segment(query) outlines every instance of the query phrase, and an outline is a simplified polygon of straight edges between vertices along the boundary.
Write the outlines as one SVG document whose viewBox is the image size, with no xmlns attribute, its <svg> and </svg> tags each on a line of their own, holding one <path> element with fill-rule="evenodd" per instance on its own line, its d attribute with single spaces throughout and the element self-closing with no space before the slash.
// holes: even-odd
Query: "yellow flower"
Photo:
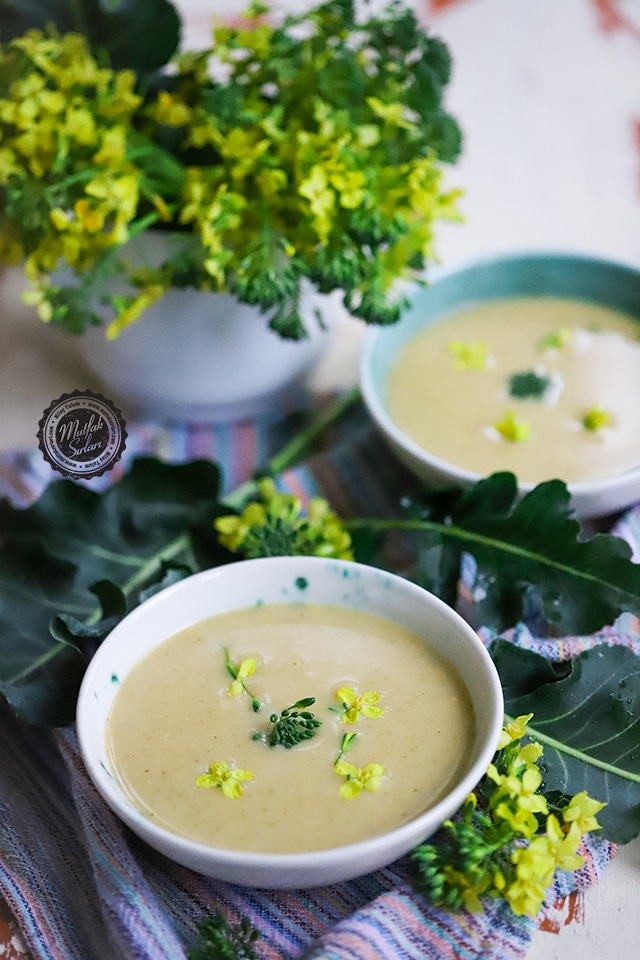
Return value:
<svg viewBox="0 0 640 960">
<path fill-rule="evenodd" d="M 100 101 L 100 111 L 102 115 L 110 119 L 118 119 L 123 124 L 127 124 L 134 113 L 143 102 L 143 98 L 134 92 L 136 77 L 135 71 L 123 70 L 114 74 L 114 81 L 113 90 Z"/>
<path fill-rule="evenodd" d="M 86 145 L 91 145 L 96 143 L 96 126 L 94 118 L 90 111 L 85 107 L 72 106 L 66 112 L 65 120 L 62 126 L 62 131 L 63 135 L 74 138 L 80 143 Z"/>
<path fill-rule="evenodd" d="M 219 787 L 224 795 L 231 799 L 239 798 L 243 793 L 242 782 L 253 780 L 254 776 L 252 772 L 246 769 L 230 767 L 226 762 L 214 762 L 209 765 L 208 772 L 196 778 L 196 787 L 204 789 Z"/>
<path fill-rule="evenodd" d="M 20 171 L 20 167 L 15 152 L 11 148 L 3 147 L 0 150 L 0 183 L 5 184 L 10 176 Z"/>
<path fill-rule="evenodd" d="M 155 118 L 158 123 L 169 126 L 185 126 L 190 123 L 192 112 L 188 105 L 181 100 L 175 95 L 166 91 L 161 91 L 154 109 Z"/>
<path fill-rule="evenodd" d="M 366 103 L 376 115 L 380 117 L 388 124 L 410 130 L 414 129 L 415 124 L 408 120 L 406 116 L 407 109 L 405 105 L 401 103 L 396 103 L 386 104 L 376 97 L 371 96 L 366 99 Z"/>
<path fill-rule="evenodd" d="M 453 360 L 453 368 L 456 370 L 475 369 L 482 370 L 486 369 L 488 365 L 488 357 L 486 344 L 482 342 L 469 342 L 456 340 L 449 342 L 448 348 Z"/>
<path fill-rule="evenodd" d="M 604 428 L 611 427 L 614 423 L 614 419 L 613 415 L 596 404 L 594 407 L 584 413 L 581 418 L 581 424 L 584 430 L 591 432 L 597 432 Z"/>
<path fill-rule="evenodd" d="M 146 288 L 121 311 L 114 321 L 110 323 L 106 330 L 106 338 L 113 339 L 118 336 L 120 332 L 128 326 L 138 320 L 142 313 L 151 306 L 166 293 L 165 286 L 158 284 Z"/>
<path fill-rule="evenodd" d="M 77 201 L 74 208 L 75 215 L 81 228 L 89 232 L 98 232 L 103 228 L 105 219 L 104 215 L 101 210 L 91 206 L 87 200 L 83 198 Z"/>
<path fill-rule="evenodd" d="M 487 770 L 487 775 L 499 788 L 495 795 L 495 816 L 506 821 L 516 833 L 531 839 L 538 830 L 538 821 L 535 814 L 547 814 L 547 802 L 545 796 L 536 792 L 542 783 L 542 776 L 538 767 L 532 764 L 527 766 L 521 777 L 514 774 L 501 775 L 498 771 L 492 763 Z"/>
<path fill-rule="evenodd" d="M 607 805 L 590 797 L 585 790 L 572 797 L 569 804 L 563 811 L 563 819 L 565 823 L 576 823 L 579 829 L 582 834 L 601 829 L 595 815 Z"/>
<path fill-rule="evenodd" d="M 508 721 L 504 726 L 498 741 L 497 750 L 502 750 L 510 743 L 521 739 L 525 735 L 527 726 L 533 716 L 533 712 L 529 714 L 519 716 L 512 721 Z"/>
<path fill-rule="evenodd" d="M 355 692 L 351 687 L 343 687 L 337 691 L 336 696 L 346 708 L 341 716 L 344 723 L 352 724 L 356 722 L 360 716 L 373 719 L 378 718 L 383 716 L 385 710 L 377 705 L 380 698 L 380 694 L 374 691 L 369 691 L 359 696 Z"/>
<path fill-rule="evenodd" d="M 252 526 L 264 526 L 267 522 L 267 514 L 263 504 L 251 503 L 244 510 L 242 516 L 226 515 L 215 519 L 214 526 L 219 535 L 218 539 L 223 546 L 234 552 L 240 548 Z"/>
<path fill-rule="evenodd" d="M 332 224 L 332 215 L 335 205 L 335 192 L 330 188 L 326 172 L 321 165 L 316 164 L 312 168 L 308 177 L 302 181 L 298 189 L 299 194 L 309 201 L 312 215 L 314 228 L 321 242 L 326 244 Z"/>
<path fill-rule="evenodd" d="M 116 163 L 124 159 L 126 151 L 126 132 L 124 126 L 117 126 L 108 129 L 102 132 L 101 146 L 97 152 L 93 155 L 93 161 L 97 165 Z"/>
<path fill-rule="evenodd" d="M 531 742 L 517 751 L 515 763 L 516 767 L 526 764 L 534 764 L 543 756 L 543 748 L 541 744 L 537 742 Z"/>
<path fill-rule="evenodd" d="M 516 915 L 526 915 L 535 917 L 542 907 L 548 885 L 541 881 L 521 880 L 516 880 L 505 890 L 503 895 Z"/>
<path fill-rule="evenodd" d="M 584 864 L 584 858 L 576 853 L 581 841 L 581 832 L 577 823 L 573 821 L 568 831 L 564 831 L 555 815 L 551 814 L 547 819 L 546 834 L 549 850 L 555 861 L 555 866 L 563 870 L 572 871 L 579 869 Z"/>
<path fill-rule="evenodd" d="M 490 882 L 490 878 L 486 877 L 481 880 L 475 878 L 456 869 L 450 865 L 446 865 L 443 870 L 443 874 L 446 882 L 459 890 L 463 904 L 466 910 L 472 913 L 483 913 L 484 909 L 480 897 L 487 889 Z"/>
<path fill-rule="evenodd" d="M 231 684 L 228 690 L 229 695 L 234 696 L 238 696 L 244 691 L 243 681 L 252 675 L 256 669 L 256 661 L 252 658 L 247 658 L 243 660 L 238 668 L 236 677 Z"/>
<path fill-rule="evenodd" d="M 372 147 L 379 143 L 381 136 L 378 126 L 371 124 L 364 124 L 356 127 L 355 134 L 357 140 L 359 144 L 365 147 Z"/>
<path fill-rule="evenodd" d="M 566 327 L 562 327 L 554 331 L 542 338 L 539 344 L 539 349 L 543 350 L 548 349 L 561 349 L 570 343 L 573 335 L 571 328 Z"/>
<path fill-rule="evenodd" d="M 124 212 L 127 219 L 131 218 L 135 212 L 138 201 L 138 180 L 133 174 L 111 175 L 104 173 L 97 176 L 88 183 L 85 190 L 88 195 L 104 201 L 115 211 Z"/>
<path fill-rule="evenodd" d="M 65 109 L 67 105 L 67 98 L 59 91 L 43 90 L 37 95 L 37 100 L 42 110 L 48 113 L 56 115 L 61 114 Z"/>
<path fill-rule="evenodd" d="M 67 230 L 70 225 L 70 219 L 67 212 L 58 207 L 49 211 L 49 217 L 54 226 L 60 231 Z"/>
<path fill-rule="evenodd" d="M 256 179 L 257 183 L 262 193 L 266 196 L 273 196 L 280 191 L 286 188 L 288 184 L 287 174 L 282 170 L 278 169 L 267 169 L 259 170 Z"/>
<path fill-rule="evenodd" d="M 494 429 L 507 441 L 513 443 L 524 442 L 529 438 L 531 430 L 530 424 L 524 421 L 518 420 L 512 410 L 508 410 L 503 419 L 494 423 Z"/>
<path fill-rule="evenodd" d="M 307 527 L 310 535 L 316 537 L 318 542 L 314 551 L 315 555 L 331 557 L 348 560 L 353 560 L 350 535 L 343 527 L 339 518 L 324 498 L 316 497 L 309 502 Z"/>
<path fill-rule="evenodd" d="M 330 182 L 332 187 L 337 191 L 340 205 L 348 209 L 355 209 L 363 202 L 365 195 L 364 187 L 365 185 L 365 175 L 360 171 L 351 171 L 344 168 L 330 174 Z"/>
<path fill-rule="evenodd" d="M 340 788 L 340 795 L 346 799 L 352 799 L 356 797 L 364 790 L 371 792 L 378 792 L 385 770 L 383 765 L 376 763 L 370 763 L 361 768 L 357 768 L 352 764 L 345 761 L 341 761 L 333 765 L 336 773 L 347 778 L 345 783 Z"/>
<path fill-rule="evenodd" d="M 51 304 L 47 297 L 46 290 L 41 287 L 25 291 L 22 295 L 22 299 L 25 304 L 32 305 L 36 307 L 38 315 L 43 322 L 47 323 L 51 321 L 53 314 L 53 309 Z"/>
</svg>

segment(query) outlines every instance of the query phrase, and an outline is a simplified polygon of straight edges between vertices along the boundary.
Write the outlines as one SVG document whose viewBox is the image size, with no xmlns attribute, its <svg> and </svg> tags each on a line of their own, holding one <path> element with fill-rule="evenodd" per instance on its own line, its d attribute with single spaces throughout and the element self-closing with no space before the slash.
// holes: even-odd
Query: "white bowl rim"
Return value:
<svg viewBox="0 0 640 960">
<path fill-rule="evenodd" d="M 138 828 L 144 829 L 143 839 L 153 838 L 157 841 L 186 853 L 204 859 L 215 859 L 216 865 L 270 871 L 300 868 L 309 869 L 357 860 L 359 854 L 385 848 L 393 837 L 395 847 L 414 837 L 419 823 L 425 822 L 424 836 L 433 832 L 432 822 L 439 826 L 446 817 L 459 808 L 484 774 L 494 754 L 503 725 L 504 697 L 497 670 L 487 650 L 479 636 L 460 614 L 434 594 L 398 574 L 354 561 L 328 560 L 313 556 L 240 560 L 196 573 L 164 589 L 141 603 L 124 618 L 105 639 L 90 662 L 83 678 L 78 698 L 76 717 L 77 735 L 81 754 L 87 773 L 109 806 L 136 833 Z M 227 569 L 241 565 L 250 573 L 261 565 L 275 561 L 289 565 L 293 571 L 299 572 L 301 566 L 331 563 L 340 569 L 375 571 L 400 585 L 402 589 L 427 597 L 429 602 L 441 610 L 466 637 L 483 663 L 489 688 L 494 698 L 491 725 L 475 759 L 458 783 L 439 801 L 404 825 L 368 839 L 323 850 L 284 854 L 241 851 L 218 847 L 192 840 L 155 824 L 140 812 L 96 761 L 84 735 L 85 719 L 91 708 L 94 676 L 102 669 L 102 662 L 108 655 L 108 640 L 125 622 L 143 614 L 149 606 L 168 601 L 187 581 L 216 579 Z"/>
<path fill-rule="evenodd" d="M 414 459 L 461 483 L 468 485 L 474 484 L 485 478 L 485 474 L 468 470 L 443 459 L 421 447 L 398 427 L 388 414 L 376 389 L 371 372 L 371 358 L 378 339 L 384 337 L 387 328 L 383 327 L 366 331 L 359 361 L 360 388 L 367 406 L 379 425 L 399 447 L 405 449 Z M 519 251 L 501 252 L 466 258 L 444 265 L 438 265 L 431 271 L 429 287 L 440 280 L 472 268 L 527 259 L 552 259 L 603 265 L 638 274 L 640 281 L 640 270 L 630 262 L 619 261 L 588 253 L 563 250 L 523 249 Z M 576 498 L 589 498 L 619 487 L 622 482 L 633 484 L 640 483 L 640 466 L 627 471 L 597 480 L 572 482 L 566 484 L 569 493 Z M 518 480 L 517 484 L 520 491 L 526 494 L 532 491 L 538 484 L 531 482 Z"/>
</svg>

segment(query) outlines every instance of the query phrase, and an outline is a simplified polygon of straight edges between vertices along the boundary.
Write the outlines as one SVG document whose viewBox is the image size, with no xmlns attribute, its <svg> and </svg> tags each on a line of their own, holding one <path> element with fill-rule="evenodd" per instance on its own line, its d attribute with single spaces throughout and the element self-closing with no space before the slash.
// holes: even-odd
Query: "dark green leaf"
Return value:
<svg viewBox="0 0 640 960">
<path fill-rule="evenodd" d="M 160 586 L 190 573 L 229 560 L 229 555 L 218 546 L 211 522 L 219 512 L 217 467 L 203 461 L 173 467 L 151 459 L 137 459 L 128 474 L 101 495 L 65 479 L 50 485 L 35 504 L 23 511 L 0 502 L 0 691 L 18 714 L 31 722 L 61 725 L 72 721 L 79 682 L 96 645 L 124 614 Z"/>
<path fill-rule="evenodd" d="M 624 610 L 640 615 L 640 566 L 631 562 L 631 549 L 624 539 L 601 533 L 587 539 L 571 508 L 566 484 L 556 479 L 539 485 L 518 503 L 516 478 L 510 473 L 493 474 L 465 492 L 434 495 L 425 499 L 416 529 L 422 529 L 428 538 L 416 575 L 421 582 L 450 601 L 452 571 L 460 566 L 463 554 L 471 553 L 477 567 L 473 586 L 474 614 L 478 624 L 504 629 L 521 619 L 528 604 L 538 604 L 547 621 L 560 633 L 587 634 L 615 621 Z"/>
<path fill-rule="evenodd" d="M 97 597 L 100 603 L 100 612 L 95 615 L 95 623 L 83 621 L 70 614 L 61 614 L 53 618 L 50 622 L 50 632 L 54 638 L 72 645 L 80 640 L 89 638 L 101 640 L 117 623 L 127 612 L 126 598 L 122 590 L 114 584 L 107 580 L 102 580 L 90 586 L 89 590 Z"/>
<path fill-rule="evenodd" d="M 60 33 L 73 32 L 84 34 L 95 52 L 105 51 L 114 69 L 132 69 L 141 74 L 156 72 L 167 63 L 179 46 L 181 25 L 180 17 L 170 0 L 0 0 L 0 37 L 3 42 L 22 34 L 28 29 L 36 27 L 44 30 L 52 24 Z"/>
<path fill-rule="evenodd" d="M 554 678 L 555 667 L 551 667 L 543 657 L 516 648 L 504 641 L 495 641 L 491 649 L 505 692 L 505 710 L 511 716 L 533 713 L 531 736 L 544 744 L 544 756 L 541 764 L 545 790 L 571 796 L 585 789 L 591 797 L 608 804 L 598 815 L 603 835 L 615 843 L 626 843 L 640 834 L 640 658 L 627 648 L 601 645 L 578 656 L 569 664 L 567 675 Z M 531 687 L 524 695 L 517 692 L 527 686 Z"/>
<path fill-rule="evenodd" d="M 502 640 L 495 640 L 491 646 L 491 654 L 500 674 L 505 701 L 511 702 L 534 691 L 545 684 L 552 683 L 569 675 L 571 671 L 570 662 L 555 663 L 532 651 L 520 648 L 512 643 Z"/>
</svg>

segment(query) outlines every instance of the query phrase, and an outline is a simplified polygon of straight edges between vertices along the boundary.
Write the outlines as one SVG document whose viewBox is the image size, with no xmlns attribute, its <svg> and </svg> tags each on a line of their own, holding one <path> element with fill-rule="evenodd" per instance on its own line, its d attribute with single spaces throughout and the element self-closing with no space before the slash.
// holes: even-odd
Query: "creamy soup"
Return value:
<svg viewBox="0 0 640 960">
<path fill-rule="evenodd" d="M 475 720 L 468 692 L 456 672 L 437 652 L 414 633 L 372 615 L 333 606 L 300 603 L 263 605 L 210 618 L 165 641 L 130 672 L 117 694 L 108 724 L 109 752 L 121 782 L 136 806 L 160 825 L 180 835 L 227 849 L 282 853 L 317 850 L 360 841 L 407 823 L 444 796 L 468 767 L 475 735 Z M 316 697 L 310 710 L 321 723 L 312 737 L 289 749 L 252 738 L 270 730 L 270 717 L 304 697 Z M 359 771 L 374 763 L 384 768 L 376 792 L 363 789 L 356 797 L 346 798 L 340 792 L 348 778 L 334 767 L 345 733 L 357 734 L 342 759 Z M 226 763 L 229 769 L 249 770 L 253 778 L 241 781 L 242 796 L 227 797 L 220 787 L 203 788 L 196 785 L 213 763 Z M 347 686 L 358 696 L 372 691 L 380 695 L 375 707 L 383 715 L 343 722 L 343 701 L 335 695 Z M 244 680 L 250 694 L 230 695 L 225 650 L 236 670 L 245 659 L 255 659 L 255 672 Z M 252 696 L 263 704 L 257 713 L 252 710 Z"/>
<path fill-rule="evenodd" d="M 577 301 L 537 297 L 487 302 L 443 319 L 420 332 L 402 351 L 389 376 L 387 399 L 389 414 L 399 427 L 422 448 L 450 463 L 482 475 L 501 470 L 511 471 L 522 481 L 535 483 L 556 477 L 568 482 L 588 481 L 617 475 L 640 466 L 640 323 L 603 306 Z"/>
</svg>

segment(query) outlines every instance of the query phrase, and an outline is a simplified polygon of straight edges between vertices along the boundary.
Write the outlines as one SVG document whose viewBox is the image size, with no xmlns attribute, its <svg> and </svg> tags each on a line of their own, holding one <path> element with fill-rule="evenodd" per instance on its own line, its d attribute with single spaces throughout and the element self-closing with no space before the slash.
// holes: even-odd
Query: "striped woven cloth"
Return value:
<svg viewBox="0 0 640 960">
<path fill-rule="evenodd" d="M 516 918 L 504 903 L 489 903 L 485 914 L 449 914 L 430 907 L 408 884 L 409 866 L 407 857 L 380 871 L 337 886 L 292 892 L 245 889 L 204 878 L 165 859 L 129 833 L 99 798 L 83 770 L 73 728 L 43 732 L 20 723 L 0 705 L 0 892 L 11 908 L 34 960 L 182 960 L 197 941 L 197 923 L 220 908 L 234 921 L 246 917 L 260 934 L 256 949 L 260 960 L 303 958 L 315 960 L 364 960 L 417 958 L 507 960 L 525 956 L 532 935 L 548 908 L 560 897 L 596 882 L 615 851 L 613 846 L 593 835 L 582 846 L 586 864 L 575 874 L 558 873 L 539 918 Z M 407 478 L 366 422 L 346 438 L 280 478 L 280 486 L 305 498 L 319 492 L 343 515 L 389 516 Z M 243 481 L 283 443 L 281 429 L 267 423 L 210 428 L 168 428 L 150 424 L 129 426 L 128 448 L 123 463 L 100 483 L 112 482 L 136 455 L 153 454 L 173 463 L 200 457 L 217 459 L 224 471 L 226 491 Z M 37 450 L 0 456 L 0 493 L 20 505 L 28 504 L 54 478 Z M 571 656 L 597 642 L 625 643 L 640 653 L 640 630 L 637 618 L 626 616 L 596 637 L 565 638 L 551 646 L 541 645 L 522 625 L 512 632 L 514 641 L 556 658 Z M 615 530 L 640 548 L 640 507 L 630 511 Z"/>
</svg>

